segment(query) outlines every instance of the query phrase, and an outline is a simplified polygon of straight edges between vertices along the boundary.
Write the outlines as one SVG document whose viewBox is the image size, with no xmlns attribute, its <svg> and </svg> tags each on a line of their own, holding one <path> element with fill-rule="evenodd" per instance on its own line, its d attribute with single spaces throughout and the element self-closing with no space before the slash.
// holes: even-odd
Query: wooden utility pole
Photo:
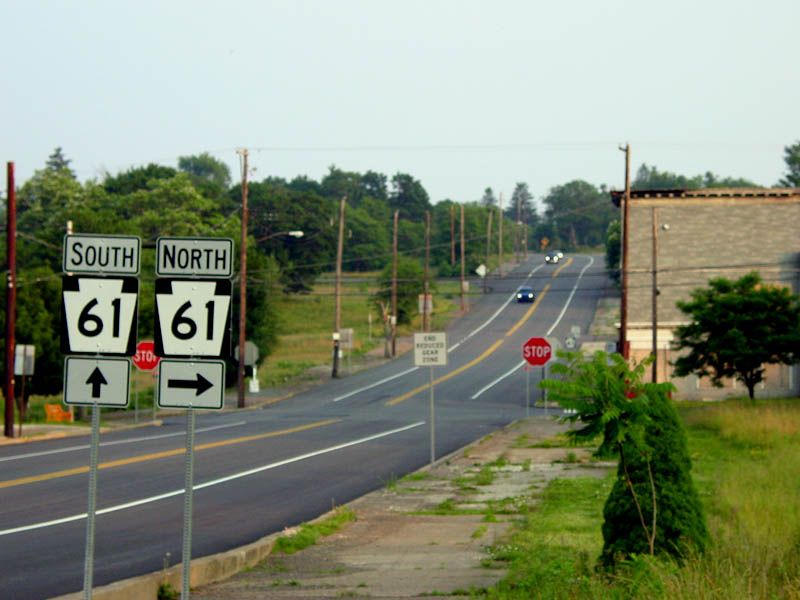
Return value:
<svg viewBox="0 0 800 600">
<path fill-rule="evenodd" d="M 487 230 L 487 236 L 486 259 L 486 272 L 483 279 L 483 290 L 485 294 L 487 291 L 487 281 L 489 270 L 489 264 L 491 249 L 490 251 L 491 241 L 492 219 L 493 215 L 493 211 L 491 209 L 488 211 Z"/>
<path fill-rule="evenodd" d="M 344 223 L 346 196 L 343 196 L 340 200 L 338 238 L 335 283 L 335 311 L 333 341 L 333 356 L 332 377 L 339 377 L 339 368 L 341 317 L 341 285 L 343 253 Z"/>
<path fill-rule="evenodd" d="M 499 195 L 498 208 L 498 218 L 499 240 L 498 255 L 499 259 L 498 272 L 502 278 L 503 246 L 503 224 L 502 201 L 502 191 Z"/>
<path fill-rule="evenodd" d="M 451 243 L 451 267 L 454 267 L 456 259 L 455 258 L 455 205 L 450 205 L 450 221 Z"/>
<path fill-rule="evenodd" d="M 465 225 L 464 210 L 464 205 L 461 203 L 460 212 L 460 241 L 461 263 L 461 277 L 460 275 L 461 289 L 461 311 L 466 313 L 467 309 L 465 290 L 466 283 L 465 276 L 465 233 L 464 229 Z"/>
<path fill-rule="evenodd" d="M 521 200 L 520 198 L 521 194 L 517 195 L 516 210 L 515 240 L 515 252 L 516 262 L 519 263 L 521 259 L 521 228 L 522 224 L 521 217 Z"/>
<path fill-rule="evenodd" d="M 430 211 L 426 211 L 425 216 L 425 252 L 424 271 L 423 302 L 423 332 L 428 332 L 430 329 L 430 311 L 432 308 L 432 298 L 429 298 L 429 271 L 430 249 L 430 240 L 431 218 Z"/>
<path fill-rule="evenodd" d="M 7 162 L 7 224 L 6 228 L 7 246 L 7 261 L 8 269 L 7 273 L 6 306 L 5 375 L 5 389 L 4 436 L 14 438 L 14 403 L 15 399 L 14 376 L 15 342 L 16 292 L 16 196 L 14 174 L 14 162 Z"/>
<path fill-rule="evenodd" d="M 393 250 L 392 273 L 391 300 L 391 314 L 392 340 L 392 357 L 396 357 L 397 315 L 398 317 L 397 302 L 397 281 L 398 259 L 398 230 L 399 210 L 395 210 L 393 220 Z"/>
<path fill-rule="evenodd" d="M 625 147 L 619 149 L 625 152 L 625 183 L 623 203 L 622 246 L 621 285 L 622 290 L 621 297 L 620 349 L 620 353 L 626 358 L 629 356 L 627 334 L 628 280 L 629 213 L 630 205 L 630 145 L 627 143 Z"/>
<path fill-rule="evenodd" d="M 247 256 L 248 202 L 248 152 L 246 148 L 236 151 L 242 158 L 242 184 L 241 193 L 242 203 L 240 248 L 239 325 L 239 356 L 237 376 L 238 395 L 237 408 L 245 408 L 245 389 L 244 382 L 245 360 L 246 326 L 246 300 Z"/>
</svg>

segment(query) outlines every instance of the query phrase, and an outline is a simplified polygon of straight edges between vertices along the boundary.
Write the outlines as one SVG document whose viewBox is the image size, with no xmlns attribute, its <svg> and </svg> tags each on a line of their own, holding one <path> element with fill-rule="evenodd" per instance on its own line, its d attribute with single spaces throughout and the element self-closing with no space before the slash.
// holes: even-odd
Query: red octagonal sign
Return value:
<svg viewBox="0 0 800 600">
<path fill-rule="evenodd" d="M 138 343 L 136 347 L 136 352 L 132 359 L 135 366 L 139 369 L 145 371 L 149 371 L 155 369 L 161 359 L 155 354 L 154 340 L 145 340 Z"/>
<path fill-rule="evenodd" d="M 552 357 L 552 348 L 547 339 L 540 337 L 531 337 L 523 346 L 522 351 L 523 357 L 530 365 L 537 366 L 541 366 L 547 363 Z"/>
</svg>

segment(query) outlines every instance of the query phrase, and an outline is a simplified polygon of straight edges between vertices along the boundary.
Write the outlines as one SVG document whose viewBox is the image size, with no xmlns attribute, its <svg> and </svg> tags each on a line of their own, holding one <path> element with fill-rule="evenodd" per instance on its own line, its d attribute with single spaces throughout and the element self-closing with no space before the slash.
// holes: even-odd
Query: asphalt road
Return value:
<svg viewBox="0 0 800 600">
<path fill-rule="evenodd" d="M 244 411 L 196 412 L 192 538 L 192 557 L 205 556 L 249 543 L 268 534 L 315 517 L 426 464 L 430 460 L 429 369 L 413 366 L 413 352 L 380 367 L 345 377 L 264 409 Z M 575 255 L 556 265 L 545 265 L 539 255 L 491 283 L 492 290 L 471 303 L 470 311 L 448 330 L 448 366 L 434 368 L 436 456 L 443 456 L 523 415 L 526 410 L 526 377 L 521 356 L 522 344 L 533 335 L 565 340 L 574 326 L 586 333 L 599 298 L 608 284 L 600 256 Z M 68 438 L 0 448 L 0 598 L 47 598 L 83 589 L 89 456 L 88 439 Z M 187 417 L 166 418 L 164 425 L 102 435 L 100 446 L 93 579 L 96 586 L 161 569 L 167 552 L 172 565 L 181 561 L 184 520 L 185 436 Z M 531 285 L 539 296 L 535 304 L 518 304 L 512 294 L 519 285 Z M 531 398 L 536 400 L 541 367 L 530 371 Z"/>
</svg>

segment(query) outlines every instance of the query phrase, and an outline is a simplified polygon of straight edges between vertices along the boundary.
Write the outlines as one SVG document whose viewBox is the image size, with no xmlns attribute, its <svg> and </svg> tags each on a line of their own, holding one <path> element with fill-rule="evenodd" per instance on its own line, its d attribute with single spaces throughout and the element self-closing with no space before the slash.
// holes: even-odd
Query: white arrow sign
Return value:
<svg viewBox="0 0 800 600">
<path fill-rule="evenodd" d="M 159 382 L 158 405 L 163 408 L 222 409 L 224 404 L 225 362 L 213 360 L 194 361 L 165 359 L 159 363 Z"/>
<path fill-rule="evenodd" d="M 69 405 L 94 405 L 112 407 L 122 407 L 127 406 L 129 397 L 130 361 L 125 358 L 109 358 L 67 357 L 65 361 L 64 374 L 64 402 Z"/>
<path fill-rule="evenodd" d="M 156 279 L 155 351 L 159 357 L 223 357 L 229 354 L 230 339 L 231 283 L 227 279 L 208 280 Z"/>
<path fill-rule="evenodd" d="M 136 317 L 138 297 L 138 280 L 132 277 L 110 278 L 76 277 L 66 276 L 62 282 L 62 349 L 65 353 L 92 354 L 113 354 L 129 356 L 135 354 L 136 334 Z"/>
</svg>

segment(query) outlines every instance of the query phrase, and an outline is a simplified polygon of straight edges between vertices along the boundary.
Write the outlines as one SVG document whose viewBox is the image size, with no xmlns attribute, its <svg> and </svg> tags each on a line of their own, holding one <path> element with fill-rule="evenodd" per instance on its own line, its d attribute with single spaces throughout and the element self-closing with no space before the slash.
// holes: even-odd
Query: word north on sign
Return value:
<svg viewBox="0 0 800 600">
<path fill-rule="evenodd" d="M 180 276 L 187 276 L 217 278 L 228 278 L 232 275 L 233 267 L 233 240 L 224 238 L 194 238 L 162 237 L 157 239 L 156 254 L 157 259 L 156 268 L 156 273 L 159 277 Z"/>
<path fill-rule="evenodd" d="M 74 354 L 105 354 L 131 356 L 135 353 L 136 337 L 136 320 L 138 301 L 138 279 L 131 277 L 102 278 L 83 276 L 65 276 L 62 281 L 62 332 L 61 339 L 63 352 Z"/>
<path fill-rule="evenodd" d="M 203 280 L 197 279 L 165 279 L 156 279 L 155 300 L 155 354 L 161 357 L 228 357 L 230 350 L 231 281 L 226 279 Z"/>
<path fill-rule="evenodd" d="M 139 237 L 131 236 L 104 236 L 81 234 L 70 234 L 64 237 L 63 258 L 63 272 L 69 273 L 124 275 L 138 275 L 140 266 L 140 251 L 141 241 Z"/>
</svg>

